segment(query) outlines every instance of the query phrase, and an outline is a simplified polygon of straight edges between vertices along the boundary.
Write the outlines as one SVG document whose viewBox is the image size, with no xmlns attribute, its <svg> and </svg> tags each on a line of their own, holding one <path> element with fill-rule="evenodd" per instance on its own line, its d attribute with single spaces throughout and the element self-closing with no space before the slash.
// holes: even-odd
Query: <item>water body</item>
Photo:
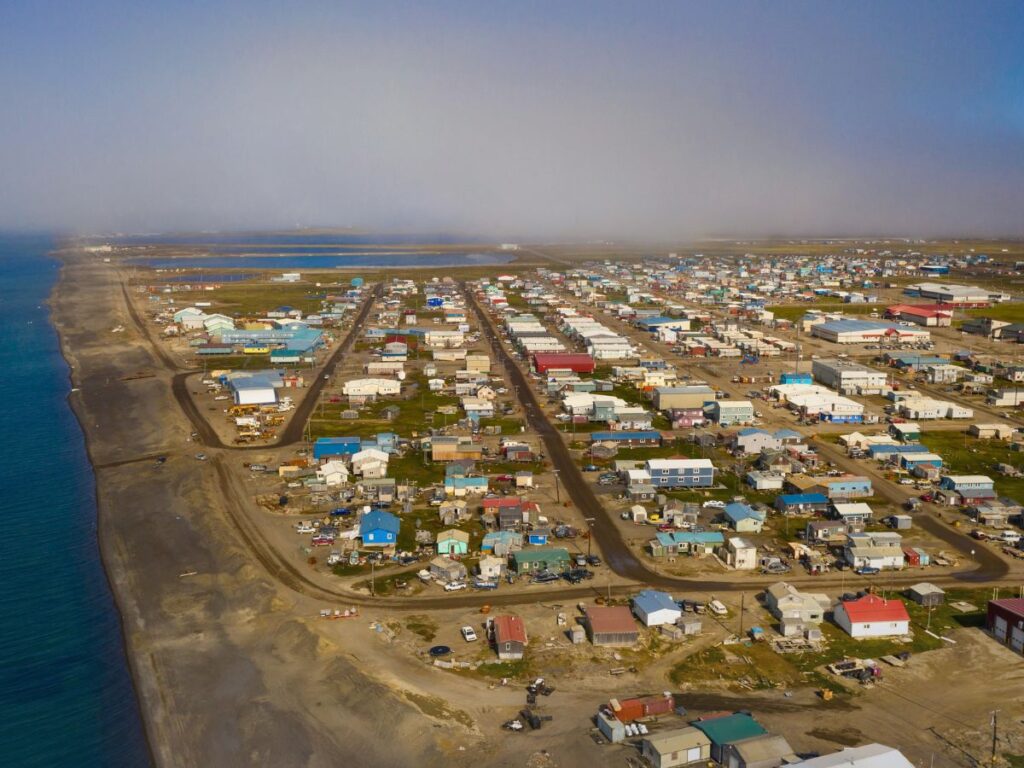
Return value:
<svg viewBox="0 0 1024 768">
<path fill-rule="evenodd" d="M 0 765 L 18 768 L 45 766 L 132 768 L 151 765 L 125 656 L 118 614 L 101 565 L 97 544 L 94 478 L 79 426 L 66 401 L 69 390 L 68 372 L 45 303 L 58 276 L 58 263 L 47 255 L 53 244 L 48 238 L 0 235 L 0 322 L 5 338 L 0 347 L 0 386 L 6 397 L 0 413 L 0 436 L 9 448 L 0 464 L 0 485 L 4 492 L 0 566 Z"/>
<path fill-rule="evenodd" d="M 415 267 L 449 267 L 506 264 L 512 260 L 513 254 L 493 253 L 401 252 L 375 253 L 371 252 L 345 253 L 338 252 L 314 254 L 288 251 L 270 255 L 254 255 L 250 253 L 240 253 L 236 255 L 215 255 L 203 257 L 172 259 L 140 259 L 133 262 L 140 265 L 162 269 L 188 268 L 215 269 L 237 268 L 274 270 L 281 269 L 369 268 L 410 266 Z"/>
</svg>

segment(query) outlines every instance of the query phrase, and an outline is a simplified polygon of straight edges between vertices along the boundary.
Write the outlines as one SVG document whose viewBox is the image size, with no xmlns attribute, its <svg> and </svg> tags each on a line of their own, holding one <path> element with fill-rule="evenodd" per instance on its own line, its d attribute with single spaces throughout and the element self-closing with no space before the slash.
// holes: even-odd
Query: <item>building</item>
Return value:
<svg viewBox="0 0 1024 768">
<path fill-rule="evenodd" d="M 565 370 L 580 373 L 593 373 L 595 366 L 594 358 L 590 354 L 576 353 L 537 352 L 532 356 L 533 367 L 536 372 L 543 374 L 553 370 Z"/>
<path fill-rule="evenodd" d="M 852 361 L 839 359 L 812 360 L 812 370 L 814 378 L 825 386 L 830 387 L 842 394 L 876 394 L 887 388 L 887 376 L 885 372 L 876 370 Z"/>
<path fill-rule="evenodd" d="M 520 550 L 512 553 L 512 564 L 516 573 L 521 574 L 545 570 L 556 572 L 560 572 L 570 567 L 571 559 L 567 550 L 563 548 L 535 548 L 526 550 Z"/>
<path fill-rule="evenodd" d="M 465 581 L 468 575 L 466 567 L 461 563 L 445 556 L 437 556 L 432 559 L 429 564 L 429 573 L 433 578 L 442 583 L 446 584 Z"/>
<path fill-rule="evenodd" d="M 707 735 L 697 728 L 689 726 L 646 736 L 641 743 L 641 756 L 655 768 L 672 768 L 700 763 L 706 764 L 711 754 L 711 742 Z"/>
<path fill-rule="evenodd" d="M 400 394 L 401 382 L 396 379 L 372 378 L 365 378 L 361 379 L 352 379 L 343 383 L 342 393 L 350 398 L 373 399 L 384 396 L 392 396 Z"/>
<path fill-rule="evenodd" d="M 713 486 L 715 469 L 710 459 L 650 459 L 646 461 L 645 468 L 650 477 L 650 484 L 659 487 L 676 488 L 685 487 L 692 488 Z"/>
<path fill-rule="evenodd" d="M 752 570 L 758 567 L 756 546 L 748 540 L 740 537 L 733 537 L 727 540 L 724 550 L 726 564 L 738 570 Z"/>
<path fill-rule="evenodd" d="M 772 433 L 762 429 L 754 428 L 744 428 L 735 434 L 732 441 L 734 449 L 746 455 L 758 454 L 766 450 L 772 451 L 781 448 L 781 441 Z"/>
<path fill-rule="evenodd" d="M 887 307 L 885 316 L 898 320 L 912 322 L 918 325 L 929 327 L 947 327 L 951 325 L 954 312 L 952 307 L 944 307 L 940 305 L 916 305 L 900 304 Z"/>
<path fill-rule="evenodd" d="M 676 602 L 667 593 L 654 590 L 642 590 L 632 601 L 633 614 L 646 626 L 673 625 L 682 615 L 682 611 Z"/>
<path fill-rule="evenodd" d="M 587 606 L 584 620 L 588 637 L 594 645 L 603 646 L 632 646 L 639 640 L 639 631 L 629 608 L 625 606 L 595 606 Z"/>
<path fill-rule="evenodd" d="M 1006 645 L 1019 654 L 1024 654 L 1024 599 L 1019 598 L 989 600 L 986 626 L 995 639 Z"/>
<path fill-rule="evenodd" d="M 359 536 L 364 547 L 394 547 L 397 543 L 398 535 L 400 528 L 400 521 L 398 517 L 388 512 L 380 510 L 374 510 L 362 516 L 359 523 Z"/>
<path fill-rule="evenodd" d="M 956 306 L 974 306 L 985 305 L 1000 300 L 1003 295 L 999 292 L 994 292 L 981 287 L 941 283 L 924 282 L 905 286 L 904 294 Z"/>
<path fill-rule="evenodd" d="M 655 387 L 654 392 L 654 406 L 658 411 L 703 409 L 705 405 L 715 401 L 715 390 L 706 385 L 693 385 L 678 387 Z"/>
<path fill-rule="evenodd" d="M 885 599 L 875 594 L 868 594 L 855 600 L 841 601 L 834 608 L 833 617 L 836 624 L 854 638 L 903 636 L 909 633 L 909 616 L 902 601 L 895 599 Z"/>
<path fill-rule="evenodd" d="M 925 341 L 930 339 L 930 333 L 922 329 L 885 322 L 849 319 L 842 319 L 816 323 L 811 326 L 811 335 L 839 344 L 857 344 L 896 340 L 901 342 L 916 341 Z"/>
<path fill-rule="evenodd" d="M 782 513 L 789 514 L 823 513 L 829 508 L 830 504 L 829 498 L 823 493 L 794 493 L 790 494 L 783 494 L 777 497 L 774 503 L 776 509 Z"/>
<path fill-rule="evenodd" d="M 748 424 L 753 422 L 755 418 L 754 404 L 747 400 L 715 400 L 710 407 L 711 419 L 721 426 L 729 426 L 737 424 Z"/>
<path fill-rule="evenodd" d="M 728 744 L 724 748 L 722 765 L 726 768 L 778 768 L 796 761 L 797 757 L 789 743 L 783 736 L 767 734 L 763 736 Z"/>
<path fill-rule="evenodd" d="M 355 435 L 351 437 L 336 437 L 318 438 L 314 444 L 313 450 L 314 458 L 318 461 L 333 457 L 350 457 L 361 450 L 361 439 Z"/>
<path fill-rule="evenodd" d="M 896 749 L 876 743 L 852 748 L 846 748 L 839 752 L 808 759 L 792 764 L 794 768 L 914 768 L 913 764 Z"/>
<path fill-rule="evenodd" d="M 468 554 L 470 537 L 469 533 L 465 531 L 457 529 L 450 529 L 438 533 L 436 539 L 436 550 L 438 554 L 445 555 L 455 555 L 460 556 Z"/>
<path fill-rule="evenodd" d="M 945 599 L 945 592 L 940 588 L 928 582 L 923 582 L 911 586 L 907 591 L 907 596 L 916 604 L 927 607 L 931 607 L 942 605 Z"/>
<path fill-rule="evenodd" d="M 844 555 L 846 562 L 855 569 L 865 568 L 890 569 L 903 569 L 905 557 L 902 547 L 902 536 L 894 532 L 862 532 L 848 534 Z"/>
<path fill-rule="evenodd" d="M 742 502 L 733 502 L 726 505 L 722 515 L 731 528 L 739 533 L 760 533 L 764 525 L 765 515 L 759 511 Z"/>
<path fill-rule="evenodd" d="M 523 658 L 528 641 L 525 625 L 521 617 L 513 614 L 503 614 L 492 617 L 491 623 L 493 642 L 499 660 L 518 660 Z"/>
<path fill-rule="evenodd" d="M 480 460 L 482 456 L 482 445 L 468 436 L 432 436 L 429 443 L 432 461 Z"/>
<path fill-rule="evenodd" d="M 831 608 L 831 601 L 826 595 L 818 593 L 804 593 L 786 582 L 778 582 L 767 589 L 764 594 L 765 606 L 771 615 L 780 622 L 780 633 L 785 636 L 793 636 L 803 634 L 805 629 L 821 624 L 824 619 L 825 612 Z"/>
<path fill-rule="evenodd" d="M 721 716 L 693 722 L 693 726 L 702 731 L 711 740 L 711 759 L 721 762 L 724 760 L 726 746 L 750 739 L 765 736 L 767 732 L 751 715 L 743 713 L 736 713 L 729 715 Z"/>
</svg>

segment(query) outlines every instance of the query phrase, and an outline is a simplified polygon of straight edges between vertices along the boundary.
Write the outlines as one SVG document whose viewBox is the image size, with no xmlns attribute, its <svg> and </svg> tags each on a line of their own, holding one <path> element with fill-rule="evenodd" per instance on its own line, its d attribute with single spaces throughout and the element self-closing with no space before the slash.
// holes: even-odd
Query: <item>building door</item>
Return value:
<svg viewBox="0 0 1024 768">
<path fill-rule="evenodd" d="M 1007 630 L 1008 628 L 1007 619 L 996 615 L 993 627 L 993 634 L 998 639 L 1005 642 L 1007 638 Z"/>
<path fill-rule="evenodd" d="M 1013 650 L 1019 653 L 1024 653 L 1024 628 L 1018 627 L 1014 627 L 1011 632 L 1010 641 L 1010 645 Z"/>
</svg>

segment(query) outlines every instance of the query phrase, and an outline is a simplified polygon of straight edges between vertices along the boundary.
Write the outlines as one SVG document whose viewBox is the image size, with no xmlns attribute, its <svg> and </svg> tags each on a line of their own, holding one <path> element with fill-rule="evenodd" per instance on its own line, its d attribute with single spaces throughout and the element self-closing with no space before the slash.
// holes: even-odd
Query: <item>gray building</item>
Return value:
<svg viewBox="0 0 1024 768">
<path fill-rule="evenodd" d="M 826 359 L 812 361 L 812 372 L 815 379 L 822 384 L 832 388 L 843 394 L 872 394 L 881 392 L 886 386 L 888 376 L 885 372 L 873 369 L 856 362 L 842 359 Z"/>
</svg>

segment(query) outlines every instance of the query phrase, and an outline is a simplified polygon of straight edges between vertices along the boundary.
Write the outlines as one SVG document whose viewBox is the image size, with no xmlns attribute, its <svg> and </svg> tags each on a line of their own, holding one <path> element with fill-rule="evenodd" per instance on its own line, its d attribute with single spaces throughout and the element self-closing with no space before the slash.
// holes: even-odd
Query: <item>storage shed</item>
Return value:
<svg viewBox="0 0 1024 768">
<path fill-rule="evenodd" d="M 933 584 L 927 582 L 923 582 L 911 586 L 907 591 L 907 597 L 919 605 L 928 607 L 941 605 L 944 603 L 945 591 Z"/>
<path fill-rule="evenodd" d="M 628 607 L 624 606 L 591 606 L 586 609 L 586 625 L 588 637 L 594 645 L 605 646 L 629 646 L 635 644 L 639 637 L 639 630 Z"/>
</svg>

